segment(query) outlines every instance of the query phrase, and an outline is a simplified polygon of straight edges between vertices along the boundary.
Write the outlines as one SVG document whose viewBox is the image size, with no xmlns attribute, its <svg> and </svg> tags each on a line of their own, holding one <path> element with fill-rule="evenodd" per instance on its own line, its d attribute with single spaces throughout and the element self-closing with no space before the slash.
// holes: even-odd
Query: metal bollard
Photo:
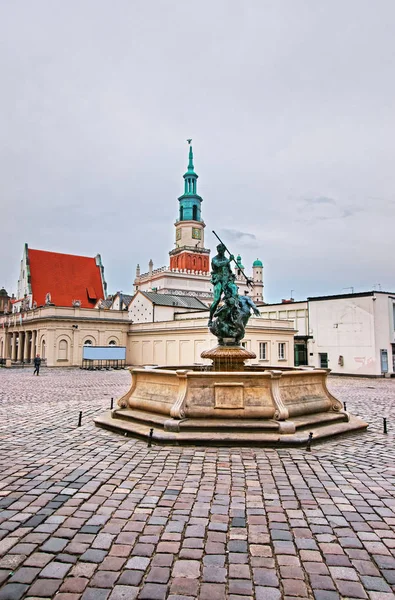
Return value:
<svg viewBox="0 0 395 600">
<path fill-rule="evenodd" d="M 113 400 L 114 400 L 112 396 L 111 398 L 111 402 L 110 407 L 111 411 L 113 408 Z"/>
<path fill-rule="evenodd" d="M 148 443 L 148 447 L 151 447 L 152 443 L 153 435 L 153 428 L 150 428 Z"/>
<path fill-rule="evenodd" d="M 307 443 L 306 450 L 307 452 L 311 452 L 311 445 L 313 437 L 313 432 L 310 432 L 309 435 Z"/>
<path fill-rule="evenodd" d="M 383 420 L 383 433 L 386 434 L 388 433 L 387 428 L 387 418 L 384 417 Z"/>
<path fill-rule="evenodd" d="M 348 411 L 347 410 L 346 402 L 343 402 L 344 407 L 344 411 Z"/>
<path fill-rule="evenodd" d="M 82 423 L 82 411 L 80 411 L 79 414 L 78 423 L 78 427 L 80 427 Z"/>
</svg>

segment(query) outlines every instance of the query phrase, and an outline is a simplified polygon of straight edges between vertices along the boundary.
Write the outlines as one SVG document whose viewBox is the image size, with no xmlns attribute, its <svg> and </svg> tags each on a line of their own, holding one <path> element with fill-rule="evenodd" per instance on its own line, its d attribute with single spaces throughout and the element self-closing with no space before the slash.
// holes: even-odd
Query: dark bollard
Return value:
<svg viewBox="0 0 395 600">
<path fill-rule="evenodd" d="M 112 411 L 113 408 L 113 397 L 111 397 L 111 404 L 110 407 Z"/>
<path fill-rule="evenodd" d="M 306 450 L 307 452 L 311 452 L 311 445 L 313 437 L 313 432 L 310 432 L 309 435 L 307 443 Z"/>
<path fill-rule="evenodd" d="M 344 407 L 344 411 L 348 411 L 347 410 L 346 402 L 343 403 Z"/>
<path fill-rule="evenodd" d="M 148 442 L 148 447 L 151 447 L 152 443 L 153 435 L 153 428 L 150 428 L 150 430 Z"/>
<path fill-rule="evenodd" d="M 82 411 L 79 412 L 78 427 L 80 427 L 82 423 Z"/>
<path fill-rule="evenodd" d="M 383 420 L 383 433 L 386 434 L 388 433 L 387 428 L 387 418 L 384 417 Z"/>
</svg>

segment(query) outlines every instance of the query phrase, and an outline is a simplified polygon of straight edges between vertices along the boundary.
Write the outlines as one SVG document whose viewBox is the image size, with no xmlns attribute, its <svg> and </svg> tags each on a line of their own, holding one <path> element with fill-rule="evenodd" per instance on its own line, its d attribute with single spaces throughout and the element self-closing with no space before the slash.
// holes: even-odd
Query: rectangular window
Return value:
<svg viewBox="0 0 395 600">
<path fill-rule="evenodd" d="M 393 305 L 393 328 L 395 332 L 395 302 Z"/>
<path fill-rule="evenodd" d="M 267 358 L 267 342 L 259 342 L 259 359 L 262 360 L 266 360 Z"/>
<path fill-rule="evenodd" d="M 279 343 L 278 344 L 278 356 L 279 360 L 285 360 L 286 358 L 286 344 L 283 342 Z"/>
<path fill-rule="evenodd" d="M 328 368 L 328 354 L 326 353 L 319 353 L 319 358 L 320 368 Z"/>
</svg>

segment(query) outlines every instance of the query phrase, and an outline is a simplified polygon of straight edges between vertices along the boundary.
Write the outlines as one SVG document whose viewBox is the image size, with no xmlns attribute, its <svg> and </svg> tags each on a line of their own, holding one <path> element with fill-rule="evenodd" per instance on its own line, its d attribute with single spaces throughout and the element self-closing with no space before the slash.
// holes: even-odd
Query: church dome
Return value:
<svg viewBox="0 0 395 600">
<path fill-rule="evenodd" d="M 253 262 L 253 267 L 263 267 L 263 264 L 261 260 L 257 259 Z"/>
</svg>

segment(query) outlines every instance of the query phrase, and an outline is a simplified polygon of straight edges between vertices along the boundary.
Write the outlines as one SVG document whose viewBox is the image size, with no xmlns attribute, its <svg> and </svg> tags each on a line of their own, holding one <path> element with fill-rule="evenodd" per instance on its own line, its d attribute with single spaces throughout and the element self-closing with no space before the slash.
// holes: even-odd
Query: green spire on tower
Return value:
<svg viewBox="0 0 395 600">
<path fill-rule="evenodd" d="M 180 204 L 180 221 L 187 220 L 201 221 L 201 206 L 202 198 L 197 193 L 197 182 L 198 176 L 194 170 L 193 157 L 192 139 L 188 139 L 189 149 L 187 172 L 183 175 L 184 181 L 184 194 L 179 198 Z"/>
<path fill-rule="evenodd" d="M 188 169 L 188 173 L 194 173 L 193 156 L 193 149 L 191 144 L 192 140 L 193 139 L 188 139 L 189 149 L 189 158 Z"/>
</svg>

